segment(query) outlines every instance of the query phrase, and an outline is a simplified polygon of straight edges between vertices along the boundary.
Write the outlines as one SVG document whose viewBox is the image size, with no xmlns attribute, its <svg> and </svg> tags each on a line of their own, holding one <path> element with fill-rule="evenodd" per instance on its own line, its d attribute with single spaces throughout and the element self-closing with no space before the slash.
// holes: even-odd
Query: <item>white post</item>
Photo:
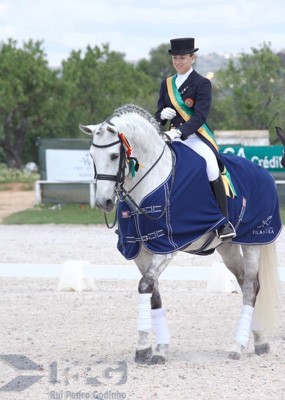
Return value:
<svg viewBox="0 0 285 400">
<path fill-rule="evenodd" d="M 35 181 L 34 185 L 35 193 L 35 205 L 37 206 L 41 203 L 41 199 L 40 184 L 41 184 L 39 180 Z"/>
<path fill-rule="evenodd" d="M 93 209 L 95 206 L 95 185 L 93 182 L 89 184 L 90 198 L 90 207 Z"/>
</svg>

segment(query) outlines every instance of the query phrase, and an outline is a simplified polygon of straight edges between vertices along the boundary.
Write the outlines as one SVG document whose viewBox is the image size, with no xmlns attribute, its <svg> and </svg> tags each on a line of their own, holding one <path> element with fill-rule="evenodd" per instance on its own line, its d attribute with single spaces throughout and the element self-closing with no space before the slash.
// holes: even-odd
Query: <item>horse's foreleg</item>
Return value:
<svg viewBox="0 0 285 400">
<path fill-rule="evenodd" d="M 151 330 L 151 299 L 154 289 L 154 279 L 151 275 L 146 272 L 140 280 L 138 289 L 139 293 L 138 300 L 138 317 L 137 322 L 138 340 L 135 358 L 135 361 L 139 363 L 145 363 L 149 361 L 151 357 L 152 353 L 152 349 L 149 343 L 149 334 Z"/>
<path fill-rule="evenodd" d="M 152 349 L 149 343 L 149 334 L 151 330 L 151 305 L 150 300 L 152 293 L 150 292 L 145 293 L 141 292 L 143 293 L 139 293 L 138 304 L 138 317 L 137 322 L 138 340 L 136 352 L 135 357 L 135 362 L 140 363 L 145 363 L 149 361 L 151 357 L 152 353 Z"/>
<path fill-rule="evenodd" d="M 169 336 L 165 316 L 161 304 L 161 300 L 158 288 L 158 278 L 168 264 L 171 259 L 166 256 L 150 254 L 142 251 L 140 256 L 135 260 L 142 274 L 138 289 L 139 294 L 138 307 L 138 319 L 137 324 L 138 336 L 138 340 L 135 358 L 135 361 L 139 363 L 145 363 L 149 362 L 154 363 L 158 363 L 165 362 L 167 353 L 169 340 L 168 337 Z M 149 334 L 151 329 L 152 323 L 157 337 L 157 345 L 152 359 L 152 349 L 149 343 Z M 148 264 L 147 268 L 144 266 Z"/>
<path fill-rule="evenodd" d="M 150 361 L 151 364 L 164 364 L 168 358 L 168 354 L 170 339 L 170 334 L 169 330 L 164 309 L 162 308 L 162 304 L 158 286 L 158 282 L 156 282 L 151 300 L 151 304 L 152 310 L 151 314 L 152 316 L 152 323 L 156 339 L 157 344 L 152 357 Z"/>
</svg>

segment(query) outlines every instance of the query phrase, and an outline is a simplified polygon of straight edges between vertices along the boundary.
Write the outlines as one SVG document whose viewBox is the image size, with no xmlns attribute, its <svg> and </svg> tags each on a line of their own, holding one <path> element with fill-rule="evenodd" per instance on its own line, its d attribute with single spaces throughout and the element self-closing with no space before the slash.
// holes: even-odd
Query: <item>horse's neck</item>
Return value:
<svg viewBox="0 0 285 400">
<path fill-rule="evenodd" d="M 126 179 L 125 184 L 125 188 L 127 191 L 131 191 L 131 196 L 135 202 L 139 203 L 144 197 L 153 191 L 163 183 L 168 177 L 171 171 L 171 154 L 167 145 L 161 158 L 156 165 L 152 169 L 152 167 L 158 159 L 160 155 L 156 156 L 156 158 L 152 158 L 150 162 L 145 158 L 138 158 L 138 160 L 143 167 L 144 168 L 140 167 L 139 171 L 133 179 L 129 174 Z M 133 190 L 132 189 L 141 178 L 143 178 Z M 151 170 L 146 176 L 146 173 L 151 169 Z M 162 146 L 159 150 L 163 151 Z"/>
<path fill-rule="evenodd" d="M 125 188 L 127 191 L 131 191 L 131 197 L 137 202 L 154 190 L 164 182 L 170 174 L 172 166 L 172 158 L 170 149 L 156 132 L 154 132 L 150 135 L 143 131 L 143 134 L 135 136 L 129 139 L 133 150 L 132 155 L 137 158 L 140 165 L 140 167 L 134 178 L 130 174 L 126 177 L 125 184 Z M 133 190 L 132 189 L 141 178 L 142 180 Z M 150 169 L 150 173 L 146 174 Z"/>
</svg>

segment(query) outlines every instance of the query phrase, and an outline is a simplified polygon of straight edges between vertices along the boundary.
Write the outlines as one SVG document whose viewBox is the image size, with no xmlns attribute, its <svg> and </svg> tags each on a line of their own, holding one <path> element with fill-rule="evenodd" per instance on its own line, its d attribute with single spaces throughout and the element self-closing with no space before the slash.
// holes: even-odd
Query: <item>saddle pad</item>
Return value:
<svg viewBox="0 0 285 400">
<path fill-rule="evenodd" d="M 143 198 L 139 205 L 147 215 L 140 214 L 135 206 L 127 199 L 119 202 L 117 211 L 118 219 L 118 239 L 117 248 L 126 259 L 133 259 L 137 257 L 142 245 L 152 253 L 166 254 L 181 250 L 208 232 L 222 226 L 226 221 L 219 208 L 210 186 L 206 172 L 206 163 L 204 159 L 191 149 L 179 142 L 173 142 L 171 147 L 175 154 L 175 174 L 172 188 L 172 175 L 170 174 L 166 181 L 152 192 Z M 274 181 L 272 177 L 266 170 L 247 160 L 236 156 L 228 155 L 223 155 L 223 160 L 230 174 L 238 196 L 233 199 L 228 198 L 229 218 L 237 230 L 237 236 L 233 241 L 237 243 L 254 244 L 262 244 L 269 243 L 275 240 L 281 229 L 278 199 Z"/>
</svg>

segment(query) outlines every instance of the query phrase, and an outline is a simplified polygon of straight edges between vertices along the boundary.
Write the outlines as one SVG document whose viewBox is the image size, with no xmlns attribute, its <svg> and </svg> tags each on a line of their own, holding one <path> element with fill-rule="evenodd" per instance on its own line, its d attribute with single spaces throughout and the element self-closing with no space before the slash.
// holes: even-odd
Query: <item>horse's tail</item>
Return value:
<svg viewBox="0 0 285 400">
<path fill-rule="evenodd" d="M 260 330 L 270 334 L 274 333 L 278 325 L 279 320 L 280 302 L 279 294 L 280 292 L 280 281 L 278 273 L 278 262 L 275 241 L 273 243 L 261 246 L 261 253 L 259 265 L 259 276 L 260 290 L 257 296 L 256 303 L 254 309 L 252 324 L 252 330 Z"/>
</svg>

